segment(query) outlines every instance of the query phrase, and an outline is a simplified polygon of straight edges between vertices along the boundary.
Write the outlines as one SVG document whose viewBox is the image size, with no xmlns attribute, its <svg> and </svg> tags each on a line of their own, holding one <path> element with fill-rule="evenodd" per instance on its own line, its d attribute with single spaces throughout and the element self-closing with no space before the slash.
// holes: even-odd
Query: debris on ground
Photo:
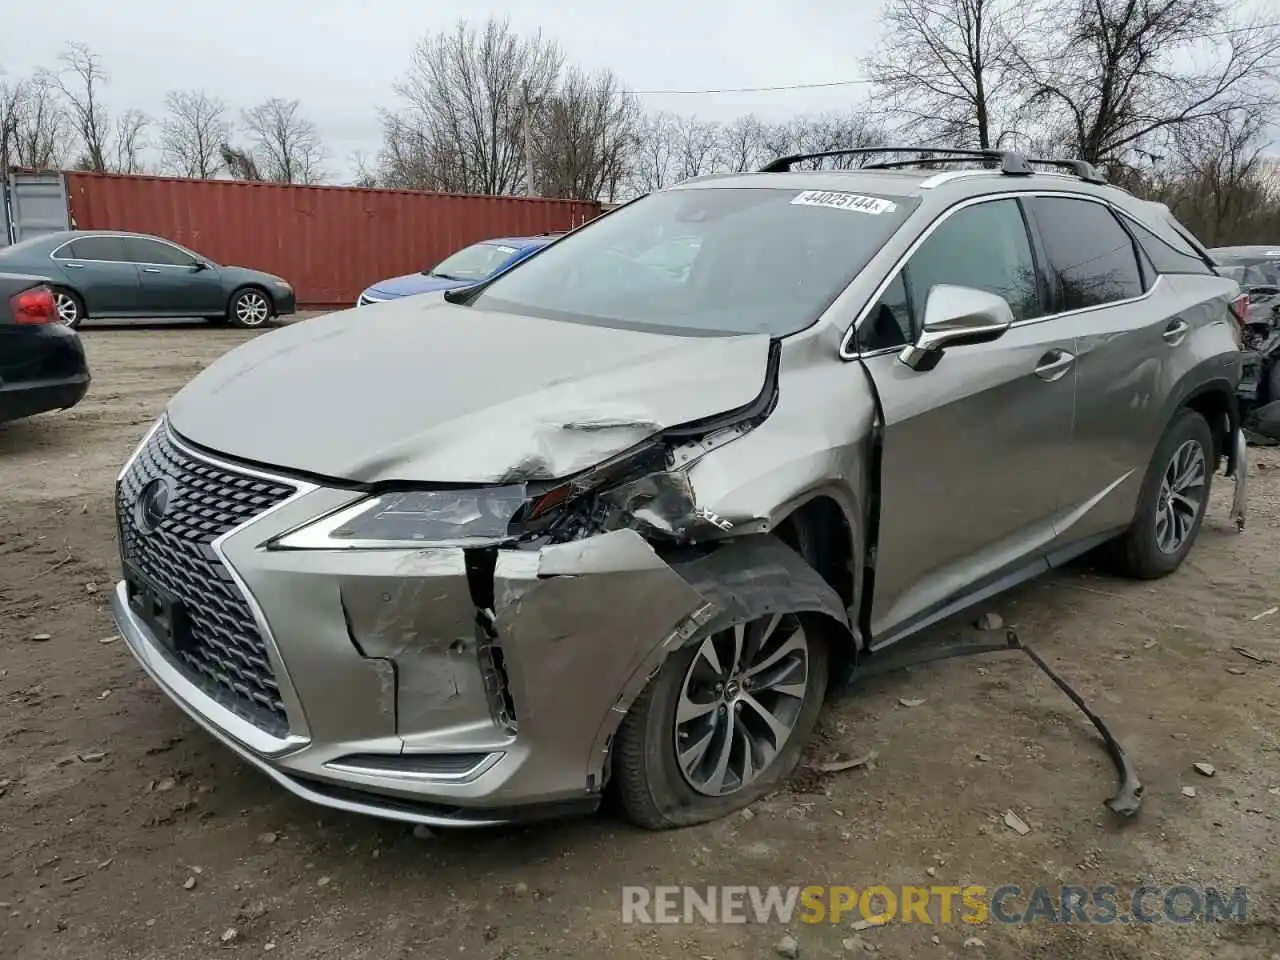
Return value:
<svg viewBox="0 0 1280 960">
<path fill-rule="evenodd" d="M 792 960 L 796 960 L 799 956 L 800 952 L 798 943 L 794 937 L 787 935 L 782 938 L 775 946 L 775 951 L 778 956 Z"/>
<path fill-rule="evenodd" d="M 1225 669 L 1228 673 L 1237 676 L 1243 676 L 1247 674 L 1246 670 L 1242 668 L 1233 666 L 1229 666 Z"/>
<path fill-rule="evenodd" d="M 985 942 L 977 937 L 972 937 L 965 940 L 963 945 L 967 948 L 980 948 L 985 947 Z"/>
<path fill-rule="evenodd" d="M 98 763 L 105 759 L 107 754 L 103 751 L 96 750 L 92 750 L 77 754 L 77 758 L 84 763 Z"/>
<path fill-rule="evenodd" d="M 1031 828 L 1015 813 L 1011 810 L 1007 810 L 1003 819 L 1005 824 L 1020 835 L 1025 836 L 1031 832 Z"/>
<path fill-rule="evenodd" d="M 855 934 L 854 936 L 842 940 L 842 946 L 845 951 L 856 953 L 874 954 L 878 951 L 878 947 Z"/>
<path fill-rule="evenodd" d="M 29 639 L 33 642 L 45 642 L 51 640 L 51 635 L 47 633 L 38 633 L 33 635 Z"/>
<path fill-rule="evenodd" d="M 833 773 L 845 771 L 866 765 L 878 757 L 878 753 L 874 749 L 862 756 L 853 758 L 846 757 L 836 754 L 829 759 L 819 764 L 818 769 L 825 773 Z"/>
<path fill-rule="evenodd" d="M 119 635 L 110 635 L 99 639 L 97 643 L 105 645 L 115 643 L 119 639 Z"/>
<path fill-rule="evenodd" d="M 1280 612 L 1280 606 L 1273 606 L 1255 615 L 1250 618 L 1251 621 L 1257 621 L 1273 615 L 1278 612 Z"/>
<path fill-rule="evenodd" d="M 98 592 L 98 583 L 91 581 L 84 584 L 86 593 L 93 594 Z"/>
<path fill-rule="evenodd" d="M 232 943 L 238 938 L 239 934 L 238 930 L 234 928 L 228 928 L 221 934 L 220 938 L 221 942 L 225 944 Z"/>
<path fill-rule="evenodd" d="M 1258 654 L 1246 647 L 1237 645 L 1232 647 L 1234 651 L 1249 660 L 1262 664 L 1267 664 L 1273 662 L 1268 658 Z"/>
<path fill-rule="evenodd" d="M 189 891 L 194 889 L 198 883 L 194 876 L 190 876 L 183 882 L 183 888 Z"/>
<path fill-rule="evenodd" d="M 276 843 L 278 839 L 278 834 L 274 832 L 265 832 L 258 835 L 257 840 L 260 844 L 264 844 L 268 845 Z"/>
<path fill-rule="evenodd" d="M 1181 791 L 1183 796 L 1194 798 L 1196 795 L 1196 789 L 1191 786 L 1182 786 Z"/>
<path fill-rule="evenodd" d="M 872 928 L 885 925 L 888 921 L 885 919 L 861 919 L 852 923 L 850 927 L 853 931 L 858 932 Z"/>
<path fill-rule="evenodd" d="M 984 613 L 976 620 L 974 625 L 978 630 L 985 631 L 989 631 L 1001 629 L 1004 625 L 1004 621 L 999 614 L 993 611 L 989 611 Z"/>
<path fill-rule="evenodd" d="M 419 824 L 414 826 L 412 833 L 413 837 L 423 840 L 434 839 L 436 834 L 425 824 Z"/>
<path fill-rule="evenodd" d="M 918 698 L 899 698 L 899 704 L 904 707 L 911 708 L 917 707 L 924 704 L 928 699 L 924 697 Z"/>
<path fill-rule="evenodd" d="M 975 759 L 981 762 L 989 762 L 991 758 L 987 755 L 980 752 L 975 754 Z"/>
<path fill-rule="evenodd" d="M 755 816 L 754 812 L 749 807 L 743 809 L 740 813 L 740 818 L 746 822 L 750 822 Z"/>
<path fill-rule="evenodd" d="M 1193 764 L 1193 768 L 1199 773 L 1206 777 L 1213 777 L 1215 773 L 1215 769 L 1212 764 L 1205 762 L 1197 762 Z"/>
</svg>

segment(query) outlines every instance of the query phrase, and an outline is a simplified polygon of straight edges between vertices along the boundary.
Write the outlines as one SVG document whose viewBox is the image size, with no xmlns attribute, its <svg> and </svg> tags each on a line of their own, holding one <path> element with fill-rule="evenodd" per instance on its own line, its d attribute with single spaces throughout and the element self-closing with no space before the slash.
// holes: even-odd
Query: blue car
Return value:
<svg viewBox="0 0 1280 960">
<path fill-rule="evenodd" d="M 468 286 L 484 281 L 531 255 L 562 235 L 557 232 L 529 237 L 511 237 L 482 241 L 461 249 L 430 269 L 377 282 L 365 290 L 357 299 L 357 307 L 393 299 Z"/>
</svg>

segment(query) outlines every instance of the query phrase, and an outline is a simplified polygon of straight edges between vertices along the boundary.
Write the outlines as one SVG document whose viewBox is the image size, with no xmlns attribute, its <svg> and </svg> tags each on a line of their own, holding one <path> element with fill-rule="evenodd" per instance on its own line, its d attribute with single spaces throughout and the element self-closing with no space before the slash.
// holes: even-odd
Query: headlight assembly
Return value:
<svg viewBox="0 0 1280 960">
<path fill-rule="evenodd" d="M 475 546 L 496 544 L 514 538 L 512 521 L 528 501 L 525 485 L 509 486 L 457 491 L 403 491 L 371 497 L 289 533 L 272 543 L 272 547 L 283 549 L 389 549 L 435 545 Z"/>
</svg>

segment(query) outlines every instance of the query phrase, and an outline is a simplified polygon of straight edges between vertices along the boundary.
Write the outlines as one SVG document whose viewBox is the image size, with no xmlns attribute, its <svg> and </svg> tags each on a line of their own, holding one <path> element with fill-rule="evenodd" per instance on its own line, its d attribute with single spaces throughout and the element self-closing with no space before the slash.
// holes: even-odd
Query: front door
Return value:
<svg viewBox="0 0 1280 960">
<path fill-rule="evenodd" d="M 55 260 L 64 271 L 72 288 L 82 297 L 88 315 L 93 317 L 137 315 L 139 290 L 138 269 L 128 260 L 121 237 L 106 235 L 92 235 L 78 238 L 57 250 Z"/>
<path fill-rule="evenodd" d="M 951 210 L 916 249 L 858 330 L 863 362 L 877 387 L 884 415 L 879 520 L 870 638 L 876 646 L 949 612 L 955 602 L 972 599 L 974 589 L 998 589 L 1004 581 L 1042 563 L 1053 537 L 1063 464 L 1069 457 L 1075 388 L 1073 336 L 1045 314 L 1047 292 L 1035 260 L 1021 205 L 1016 198 L 989 199 Z M 996 293 L 1009 301 L 1016 323 L 1003 337 L 990 343 L 950 348 L 932 371 L 914 371 L 897 358 L 902 344 L 917 335 L 930 289 L 939 284 L 957 284 Z"/>
<path fill-rule="evenodd" d="M 130 237 L 126 242 L 129 257 L 138 266 L 142 309 L 149 316 L 211 316 L 225 313 L 226 305 L 216 268 L 209 266 L 201 268 L 197 259 L 174 245 L 150 238 Z"/>
</svg>

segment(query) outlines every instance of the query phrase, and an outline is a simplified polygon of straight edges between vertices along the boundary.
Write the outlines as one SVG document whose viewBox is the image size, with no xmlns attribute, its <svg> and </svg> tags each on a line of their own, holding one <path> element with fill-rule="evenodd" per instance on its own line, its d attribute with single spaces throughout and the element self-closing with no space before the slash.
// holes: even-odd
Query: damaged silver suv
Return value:
<svg viewBox="0 0 1280 960">
<path fill-rule="evenodd" d="M 179 393 L 121 471 L 117 494 L 124 575 L 112 603 L 126 643 L 157 684 L 210 733 L 296 795 L 332 807 L 429 825 L 485 825 L 591 808 L 611 789 L 634 822 L 656 829 L 709 820 L 750 803 L 793 771 L 827 694 L 882 649 L 959 609 L 1097 547 L 1124 574 L 1150 579 L 1175 571 L 1195 542 L 1215 471 L 1244 469 L 1235 393 L 1241 363 L 1231 303 L 1239 294 L 1166 210 L 1104 183 L 1088 164 L 996 153 L 893 151 L 844 151 L 849 170 L 792 170 L 816 157 L 787 157 L 755 173 L 702 178 L 641 198 L 561 238 L 508 272 L 477 286 L 332 314 L 258 337 L 217 360 Z"/>
</svg>

